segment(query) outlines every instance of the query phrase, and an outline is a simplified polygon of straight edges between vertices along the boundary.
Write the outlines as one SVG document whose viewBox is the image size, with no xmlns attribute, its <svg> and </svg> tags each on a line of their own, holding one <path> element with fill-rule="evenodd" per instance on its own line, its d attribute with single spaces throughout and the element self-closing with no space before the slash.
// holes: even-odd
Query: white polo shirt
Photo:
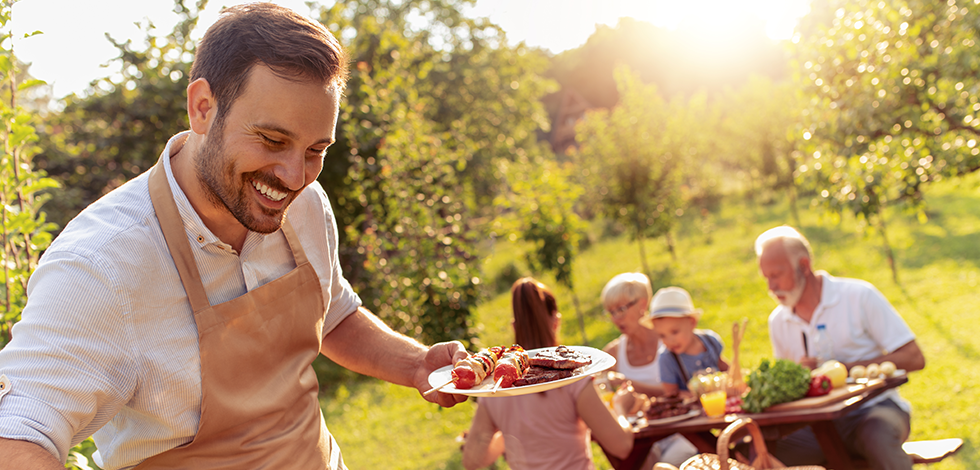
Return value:
<svg viewBox="0 0 980 470">
<path fill-rule="evenodd" d="M 768 321 L 770 338 L 775 358 L 789 359 L 797 362 L 806 355 L 802 338 L 803 333 L 812 341 L 820 324 L 826 325 L 828 336 L 833 340 L 833 358 L 842 362 L 869 360 L 894 351 L 914 340 L 915 335 L 895 309 L 875 287 L 866 281 L 834 277 L 823 271 L 815 273 L 823 278 L 821 298 L 809 324 L 794 314 L 791 308 L 780 305 L 773 310 Z M 900 398 L 896 389 L 884 393 L 868 404 L 874 404 L 890 396 L 906 411 L 910 411 L 909 403 Z"/>
<path fill-rule="evenodd" d="M 65 462 L 69 449 L 92 434 L 99 449 L 99 464 L 106 470 L 132 467 L 146 458 L 193 440 L 200 419 L 201 385 L 198 333 L 191 308 L 156 218 L 148 192 L 148 173 L 144 173 L 89 206 L 64 229 L 42 258 L 28 285 L 29 302 L 13 331 L 13 341 L 0 351 L 0 372 L 11 380 L 9 393 L 0 400 L 0 437 L 35 442 Z M 207 229 L 173 178 L 169 158 L 161 158 L 211 305 L 226 302 L 285 274 L 296 266 L 282 231 L 266 235 L 250 232 L 239 255 Z M 314 181 L 290 206 L 288 216 L 320 281 L 325 305 L 323 332 L 325 336 L 361 304 L 342 274 L 338 258 L 336 225 L 329 201 L 321 186 Z M 186 140 L 186 132 L 171 138 L 162 155 L 172 156 Z"/>
</svg>

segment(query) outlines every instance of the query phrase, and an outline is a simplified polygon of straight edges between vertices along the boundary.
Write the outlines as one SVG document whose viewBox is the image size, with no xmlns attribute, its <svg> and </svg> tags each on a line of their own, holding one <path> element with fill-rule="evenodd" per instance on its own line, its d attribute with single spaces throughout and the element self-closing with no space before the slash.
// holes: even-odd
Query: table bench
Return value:
<svg viewBox="0 0 980 470">
<path fill-rule="evenodd" d="M 962 446 L 963 440 L 959 438 L 947 438 L 949 439 L 914 441 L 909 441 L 903 444 L 903 450 L 912 458 L 913 464 L 929 464 L 938 462 L 958 452 Z M 860 469 L 866 469 L 871 467 L 867 461 L 854 459 L 853 463 L 854 467 Z"/>
</svg>

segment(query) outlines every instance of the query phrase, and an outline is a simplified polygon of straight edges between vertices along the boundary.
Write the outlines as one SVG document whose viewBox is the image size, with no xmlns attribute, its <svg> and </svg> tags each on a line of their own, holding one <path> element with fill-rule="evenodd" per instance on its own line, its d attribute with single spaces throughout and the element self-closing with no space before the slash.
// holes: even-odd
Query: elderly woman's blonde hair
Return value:
<svg viewBox="0 0 980 470">
<path fill-rule="evenodd" d="M 645 297 L 649 301 L 652 297 L 653 293 L 651 284 L 649 279 L 645 274 L 636 272 L 617 274 L 606 284 L 601 293 L 601 302 L 604 308 L 608 309 L 612 305 Z"/>
<path fill-rule="evenodd" d="M 772 243 L 781 242 L 794 268 L 798 267 L 800 259 L 805 258 L 813 261 L 812 252 L 808 240 L 794 228 L 787 225 L 783 225 L 768 230 L 764 232 L 756 239 L 755 246 L 755 250 L 757 257 L 761 257 L 764 249 Z"/>
</svg>

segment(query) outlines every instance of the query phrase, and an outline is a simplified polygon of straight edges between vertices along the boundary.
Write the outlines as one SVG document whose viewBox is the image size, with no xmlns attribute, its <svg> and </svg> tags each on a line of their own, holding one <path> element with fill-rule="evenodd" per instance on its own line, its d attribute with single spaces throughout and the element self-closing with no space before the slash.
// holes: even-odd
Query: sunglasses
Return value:
<svg viewBox="0 0 980 470">
<path fill-rule="evenodd" d="M 635 305 L 639 302 L 639 299 L 634 299 L 626 304 L 616 308 L 608 310 L 608 313 L 614 318 L 619 318 Z"/>
</svg>

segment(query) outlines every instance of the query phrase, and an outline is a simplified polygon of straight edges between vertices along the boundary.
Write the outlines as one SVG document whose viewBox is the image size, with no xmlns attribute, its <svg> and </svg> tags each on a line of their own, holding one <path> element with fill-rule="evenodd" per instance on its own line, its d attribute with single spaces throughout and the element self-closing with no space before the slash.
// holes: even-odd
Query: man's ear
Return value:
<svg viewBox="0 0 980 470">
<path fill-rule="evenodd" d="M 199 78 L 188 85 L 187 90 L 187 102 L 188 116 L 191 129 L 194 133 L 202 135 L 206 134 L 217 114 L 217 106 L 209 84 L 204 78 Z"/>
<path fill-rule="evenodd" d="M 805 274 L 812 271 L 811 261 L 809 257 L 804 256 L 799 259 L 798 264 Z"/>
</svg>

